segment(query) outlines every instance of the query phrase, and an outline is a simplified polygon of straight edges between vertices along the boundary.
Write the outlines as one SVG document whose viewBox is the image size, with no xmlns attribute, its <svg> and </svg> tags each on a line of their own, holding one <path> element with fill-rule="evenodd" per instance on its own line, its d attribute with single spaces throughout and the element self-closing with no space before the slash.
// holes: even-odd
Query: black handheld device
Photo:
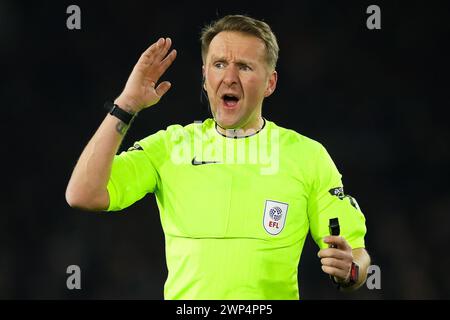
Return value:
<svg viewBox="0 0 450 320">
<path fill-rule="evenodd" d="M 337 217 L 335 218 L 333 218 L 329 219 L 329 231 L 330 235 L 334 236 L 338 236 L 340 234 L 340 230 L 339 221 Z M 330 248 L 334 248 L 337 246 L 333 245 L 330 245 Z"/>
</svg>

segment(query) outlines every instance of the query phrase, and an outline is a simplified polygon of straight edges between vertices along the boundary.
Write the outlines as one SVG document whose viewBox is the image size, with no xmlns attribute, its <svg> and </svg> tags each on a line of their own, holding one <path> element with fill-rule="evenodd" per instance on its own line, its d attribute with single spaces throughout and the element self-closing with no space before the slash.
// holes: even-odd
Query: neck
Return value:
<svg viewBox="0 0 450 320">
<path fill-rule="evenodd" d="M 242 128 L 225 128 L 221 127 L 216 121 L 216 130 L 221 134 L 227 137 L 234 138 L 238 138 L 247 137 L 255 134 L 262 130 L 265 124 L 265 120 L 261 117 L 259 117 L 257 121 L 256 121 L 254 125 L 250 125 Z"/>
</svg>

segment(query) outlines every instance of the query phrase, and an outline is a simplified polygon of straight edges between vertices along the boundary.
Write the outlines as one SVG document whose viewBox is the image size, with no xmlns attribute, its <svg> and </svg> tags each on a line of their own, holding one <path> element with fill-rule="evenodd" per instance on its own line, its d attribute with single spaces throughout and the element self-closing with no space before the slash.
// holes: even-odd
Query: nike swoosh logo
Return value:
<svg viewBox="0 0 450 320">
<path fill-rule="evenodd" d="M 220 163 L 220 161 L 197 161 L 195 156 L 192 160 L 192 165 L 202 165 L 207 164 Z"/>
</svg>

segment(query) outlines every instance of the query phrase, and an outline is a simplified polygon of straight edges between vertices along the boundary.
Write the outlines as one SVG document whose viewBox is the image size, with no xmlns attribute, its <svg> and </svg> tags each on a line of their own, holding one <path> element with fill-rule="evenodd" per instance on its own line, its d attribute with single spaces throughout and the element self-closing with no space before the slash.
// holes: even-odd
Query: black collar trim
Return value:
<svg viewBox="0 0 450 320">
<path fill-rule="evenodd" d="M 234 139 L 247 138 L 253 136 L 257 134 L 262 130 L 263 130 L 266 124 L 266 121 L 264 117 L 263 118 L 263 125 L 259 130 L 252 134 L 245 136 L 237 136 L 231 137 L 224 134 L 220 132 L 217 128 L 218 125 L 220 127 L 214 119 L 215 124 L 215 128 L 217 132 L 218 133 L 222 136 L 226 138 Z M 229 130 L 230 129 L 225 129 L 221 127 L 221 128 L 225 130 Z"/>
</svg>

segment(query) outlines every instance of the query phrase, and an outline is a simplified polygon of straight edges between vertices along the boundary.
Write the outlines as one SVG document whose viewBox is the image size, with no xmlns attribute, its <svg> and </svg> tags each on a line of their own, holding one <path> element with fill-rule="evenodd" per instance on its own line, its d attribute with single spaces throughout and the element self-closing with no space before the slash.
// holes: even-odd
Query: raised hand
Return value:
<svg viewBox="0 0 450 320">
<path fill-rule="evenodd" d="M 133 69 L 122 92 L 115 101 L 117 105 L 131 113 L 136 113 L 159 102 L 160 98 L 171 88 L 171 83 L 167 81 L 163 81 L 156 86 L 159 79 L 175 59 L 177 53 L 174 49 L 168 54 L 172 42 L 170 38 L 161 38 L 143 52 Z"/>
</svg>

